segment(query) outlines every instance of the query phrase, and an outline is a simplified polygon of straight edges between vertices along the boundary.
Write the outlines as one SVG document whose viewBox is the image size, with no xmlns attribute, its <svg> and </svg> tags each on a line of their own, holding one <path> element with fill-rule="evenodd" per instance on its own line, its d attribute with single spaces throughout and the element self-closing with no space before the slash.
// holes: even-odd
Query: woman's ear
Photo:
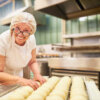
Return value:
<svg viewBox="0 0 100 100">
<path fill-rule="evenodd" d="M 13 34 L 14 28 L 12 28 L 11 31 L 11 37 Z"/>
</svg>

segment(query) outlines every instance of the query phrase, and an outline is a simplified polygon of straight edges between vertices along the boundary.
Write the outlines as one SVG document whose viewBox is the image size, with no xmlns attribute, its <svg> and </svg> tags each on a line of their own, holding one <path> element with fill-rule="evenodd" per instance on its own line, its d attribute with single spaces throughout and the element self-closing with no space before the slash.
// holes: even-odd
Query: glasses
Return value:
<svg viewBox="0 0 100 100">
<path fill-rule="evenodd" d="M 27 31 L 28 30 L 24 31 L 19 31 L 21 30 L 17 27 L 15 28 L 13 28 L 13 30 L 15 34 L 19 34 L 22 33 L 23 35 L 23 36 L 27 37 L 31 35 L 32 34 Z"/>
</svg>

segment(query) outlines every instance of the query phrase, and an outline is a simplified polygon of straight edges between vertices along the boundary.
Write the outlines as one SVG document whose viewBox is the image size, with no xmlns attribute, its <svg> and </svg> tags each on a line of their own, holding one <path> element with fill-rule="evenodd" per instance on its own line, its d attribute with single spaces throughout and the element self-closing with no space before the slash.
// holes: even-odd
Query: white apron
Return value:
<svg viewBox="0 0 100 100">
<path fill-rule="evenodd" d="M 3 47 L 3 50 L 5 50 L 6 61 L 6 66 L 5 64 L 4 72 L 6 72 L 10 74 L 15 75 L 22 77 L 23 77 L 23 68 L 27 66 L 27 65 L 31 59 L 32 57 L 31 53 L 34 48 L 36 48 L 36 44 L 34 35 L 31 35 L 29 39 L 28 39 L 24 45 L 25 46 L 20 46 L 15 43 L 15 39 L 13 35 L 12 38 L 10 34 L 10 33 L 5 34 L 6 37 L 9 36 L 10 36 L 10 38 L 6 38 L 9 40 L 6 40 L 10 43 L 6 43 L 5 41 L 5 49 Z M 1 47 L 0 49 L 2 49 Z"/>
</svg>

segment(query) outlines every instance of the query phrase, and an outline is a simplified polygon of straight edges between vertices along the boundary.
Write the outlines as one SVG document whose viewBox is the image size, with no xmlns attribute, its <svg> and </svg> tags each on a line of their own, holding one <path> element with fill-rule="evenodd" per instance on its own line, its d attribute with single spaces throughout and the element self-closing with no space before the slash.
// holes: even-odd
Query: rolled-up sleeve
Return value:
<svg viewBox="0 0 100 100">
<path fill-rule="evenodd" d="M 5 56 L 6 54 L 6 46 L 2 38 L 0 36 L 0 55 Z"/>
<path fill-rule="evenodd" d="M 31 41 L 31 48 L 34 49 L 36 48 L 36 40 L 34 35 L 31 35 L 30 39 Z"/>
</svg>

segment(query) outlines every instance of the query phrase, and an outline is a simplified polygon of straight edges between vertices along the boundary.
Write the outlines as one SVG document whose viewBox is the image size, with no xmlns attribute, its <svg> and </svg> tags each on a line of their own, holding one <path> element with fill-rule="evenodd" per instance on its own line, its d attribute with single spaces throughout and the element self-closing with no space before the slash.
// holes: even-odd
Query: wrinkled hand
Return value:
<svg viewBox="0 0 100 100">
<path fill-rule="evenodd" d="M 41 84 L 42 84 L 47 81 L 45 80 L 47 79 L 43 78 L 40 74 L 36 75 L 35 75 L 33 79 L 35 81 L 39 81 L 40 83 Z"/>
<path fill-rule="evenodd" d="M 40 86 L 36 83 L 37 82 L 30 79 L 20 78 L 19 79 L 17 83 L 23 86 L 28 86 L 26 85 L 30 86 L 35 90 Z"/>
</svg>

